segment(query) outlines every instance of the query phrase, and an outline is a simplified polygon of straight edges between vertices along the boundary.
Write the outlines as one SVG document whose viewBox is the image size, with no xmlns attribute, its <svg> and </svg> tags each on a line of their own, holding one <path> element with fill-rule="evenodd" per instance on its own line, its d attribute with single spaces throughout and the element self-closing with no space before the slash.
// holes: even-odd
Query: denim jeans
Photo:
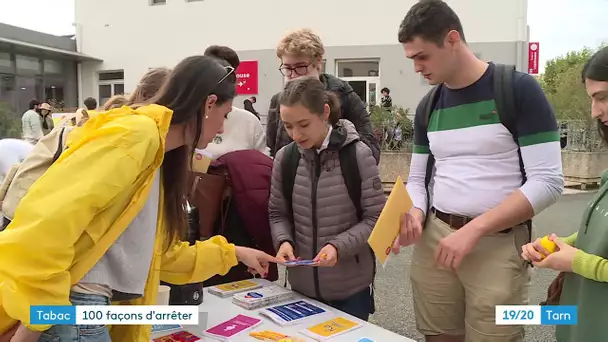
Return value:
<svg viewBox="0 0 608 342">
<path fill-rule="evenodd" d="M 368 321 L 370 313 L 374 313 L 375 309 L 374 299 L 370 288 L 367 288 L 347 298 L 340 300 L 327 301 L 326 304 L 335 308 L 358 318 L 365 321 Z"/>
<path fill-rule="evenodd" d="M 43 333 L 39 339 L 39 342 L 111 342 L 109 331 L 105 325 L 55 325 Z M 71 292 L 70 299 L 72 305 L 110 305 L 110 299 L 104 296 Z"/>
</svg>

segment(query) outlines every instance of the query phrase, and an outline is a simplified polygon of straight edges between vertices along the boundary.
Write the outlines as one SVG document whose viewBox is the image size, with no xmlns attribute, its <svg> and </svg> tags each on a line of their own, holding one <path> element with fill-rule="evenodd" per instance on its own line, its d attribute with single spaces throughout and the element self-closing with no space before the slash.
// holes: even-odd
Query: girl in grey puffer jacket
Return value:
<svg viewBox="0 0 608 342">
<path fill-rule="evenodd" d="M 286 261 L 298 258 L 315 260 L 315 267 L 301 266 L 288 268 L 288 278 L 292 289 L 364 320 L 374 311 L 373 296 L 371 287 L 375 274 L 375 257 L 366 242 L 385 203 L 385 199 L 377 165 L 370 149 L 365 143 L 361 142 L 353 124 L 346 120 L 340 120 L 340 107 L 336 97 L 326 89 L 318 79 L 305 77 L 291 81 L 280 96 L 280 115 L 287 132 L 297 145 L 288 145 L 278 151 L 274 161 L 269 208 L 272 235 L 279 259 Z M 353 152 L 349 158 L 356 158 L 361 182 L 360 205 L 355 206 L 345 182 L 348 175 L 343 175 L 340 165 L 340 154 L 351 147 Z M 296 156 L 295 176 L 290 196 L 285 196 L 284 177 L 286 164 Z"/>
</svg>

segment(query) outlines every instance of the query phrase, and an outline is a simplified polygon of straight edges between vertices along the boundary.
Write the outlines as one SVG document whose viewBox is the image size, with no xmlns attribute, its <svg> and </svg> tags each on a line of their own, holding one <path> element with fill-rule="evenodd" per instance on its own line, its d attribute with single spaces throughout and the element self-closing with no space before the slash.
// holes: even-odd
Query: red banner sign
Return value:
<svg viewBox="0 0 608 342">
<path fill-rule="evenodd" d="M 241 61 L 239 66 L 236 71 L 237 95 L 258 95 L 258 61 Z"/>
<path fill-rule="evenodd" d="M 528 70 L 529 74 L 538 74 L 539 70 L 539 43 L 537 42 L 530 42 L 529 44 L 529 48 L 528 55 L 529 53 Z"/>
</svg>

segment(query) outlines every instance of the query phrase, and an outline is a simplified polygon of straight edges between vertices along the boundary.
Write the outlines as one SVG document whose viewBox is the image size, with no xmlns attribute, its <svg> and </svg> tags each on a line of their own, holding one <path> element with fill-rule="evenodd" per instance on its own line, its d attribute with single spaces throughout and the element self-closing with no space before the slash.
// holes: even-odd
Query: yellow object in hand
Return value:
<svg viewBox="0 0 608 342">
<path fill-rule="evenodd" d="M 544 236 L 541 240 L 540 243 L 543 248 L 550 254 L 556 251 L 557 247 L 556 243 L 550 240 L 548 236 Z M 539 252 L 541 255 L 543 259 L 547 256 Z"/>
</svg>

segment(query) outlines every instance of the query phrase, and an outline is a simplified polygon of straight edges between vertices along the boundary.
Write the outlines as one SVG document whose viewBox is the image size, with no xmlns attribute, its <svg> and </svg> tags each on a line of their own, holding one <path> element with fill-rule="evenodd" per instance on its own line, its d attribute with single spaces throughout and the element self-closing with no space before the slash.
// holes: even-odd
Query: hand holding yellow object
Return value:
<svg viewBox="0 0 608 342">
<path fill-rule="evenodd" d="M 543 248 L 550 254 L 555 252 L 557 248 L 557 247 L 556 243 L 550 240 L 549 236 L 545 236 L 541 239 L 540 243 Z M 542 252 L 539 251 L 543 260 L 548 255 L 544 255 Z"/>
</svg>

